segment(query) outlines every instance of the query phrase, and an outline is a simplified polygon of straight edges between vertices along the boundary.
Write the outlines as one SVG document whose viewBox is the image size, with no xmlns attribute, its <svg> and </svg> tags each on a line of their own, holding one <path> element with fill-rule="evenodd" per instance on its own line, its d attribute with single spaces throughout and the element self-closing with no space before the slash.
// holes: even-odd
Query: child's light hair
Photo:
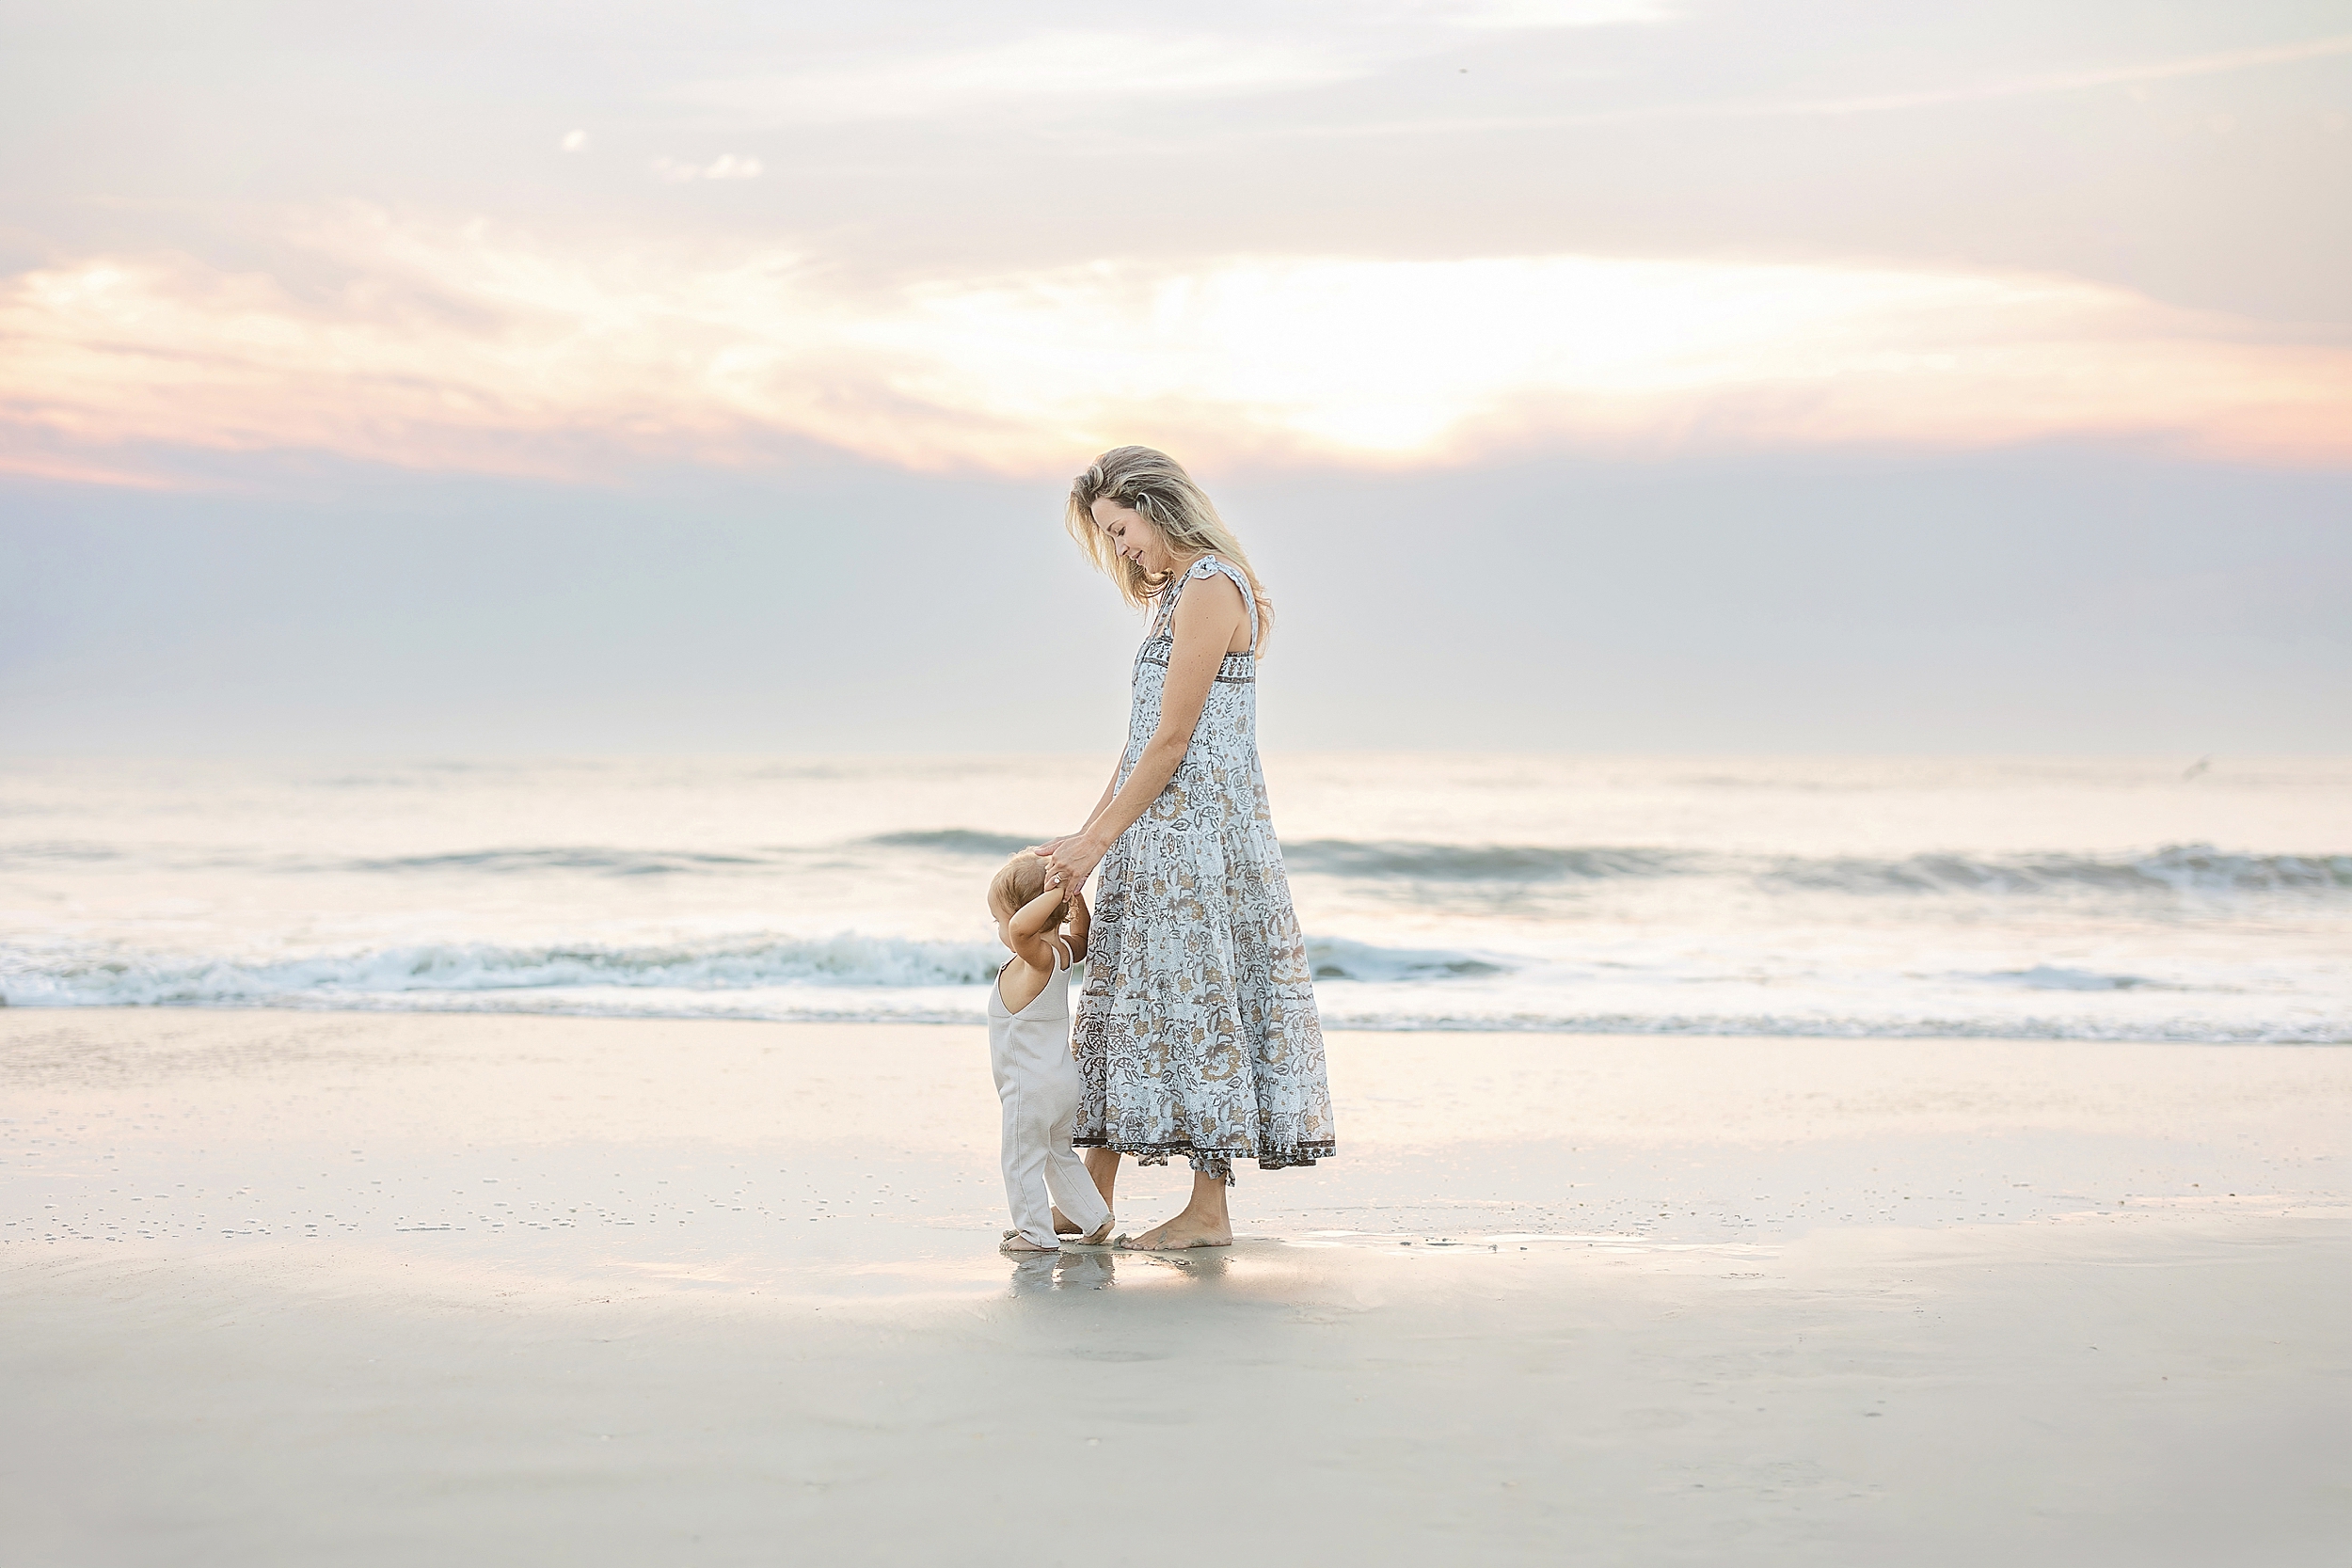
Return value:
<svg viewBox="0 0 2352 1568">
<path fill-rule="evenodd" d="M 1173 458 L 1147 446 L 1125 446 L 1106 451 L 1073 482 L 1066 513 L 1066 527 L 1098 567 L 1111 577 L 1127 602 L 1141 608 L 1168 587 L 1175 576 L 1149 574 L 1132 560 L 1121 556 L 1092 516 L 1091 503 L 1103 498 L 1141 514 L 1158 529 L 1180 559 L 1214 554 L 1239 567 L 1248 579 L 1259 612 L 1258 648 L 1261 652 L 1274 619 L 1273 606 L 1246 553 L 1203 490 Z"/>
<path fill-rule="evenodd" d="M 1008 918 L 1044 894 L 1047 861 L 1025 848 L 1011 856 L 993 877 L 987 892 L 991 912 L 1000 918 Z M 1067 912 L 1066 896 L 1061 910 L 1057 911 L 1057 919 Z"/>
</svg>

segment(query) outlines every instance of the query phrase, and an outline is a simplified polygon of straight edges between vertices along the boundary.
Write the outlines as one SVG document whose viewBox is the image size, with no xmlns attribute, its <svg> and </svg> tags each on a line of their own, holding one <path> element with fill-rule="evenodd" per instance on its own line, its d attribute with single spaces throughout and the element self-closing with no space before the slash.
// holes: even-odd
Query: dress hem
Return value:
<svg viewBox="0 0 2352 1568">
<path fill-rule="evenodd" d="M 1319 1160 L 1336 1157 L 1335 1141 L 1312 1142 L 1263 1152 L 1249 1148 L 1203 1148 L 1185 1141 L 1162 1144 L 1120 1144 L 1105 1136 L 1077 1136 L 1072 1137 L 1073 1148 L 1109 1148 L 1120 1153 L 1134 1155 L 1141 1164 L 1165 1164 L 1174 1156 L 1198 1157 L 1227 1160 L 1255 1159 L 1261 1169 L 1269 1171 L 1298 1166 L 1313 1166 Z"/>
</svg>

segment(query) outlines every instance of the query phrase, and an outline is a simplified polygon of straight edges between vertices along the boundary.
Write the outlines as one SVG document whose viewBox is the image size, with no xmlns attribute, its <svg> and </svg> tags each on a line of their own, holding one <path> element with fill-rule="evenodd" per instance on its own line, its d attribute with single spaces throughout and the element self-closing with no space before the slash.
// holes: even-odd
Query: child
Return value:
<svg viewBox="0 0 2352 1568">
<path fill-rule="evenodd" d="M 1007 1195 L 1015 1228 L 1006 1231 L 1002 1250 L 1014 1254 L 1057 1251 L 1057 1221 L 1067 1226 L 1084 1244 L 1101 1243 L 1111 1232 L 1112 1214 L 1071 1145 L 1081 1081 L 1070 1049 L 1069 971 L 1086 954 L 1089 917 L 1082 895 L 1045 888 L 1046 862 L 1025 849 L 1013 856 L 992 879 L 987 898 L 1001 940 L 1013 956 L 998 972 L 988 1000 L 993 1070 L 1002 1103 L 1002 1158 Z"/>
</svg>

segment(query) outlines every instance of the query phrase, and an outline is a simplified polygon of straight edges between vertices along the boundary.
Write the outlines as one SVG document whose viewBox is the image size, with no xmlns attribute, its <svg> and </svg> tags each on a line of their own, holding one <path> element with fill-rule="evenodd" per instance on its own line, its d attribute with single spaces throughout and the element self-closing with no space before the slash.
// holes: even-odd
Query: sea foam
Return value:
<svg viewBox="0 0 2352 1568">
<path fill-rule="evenodd" d="M 1004 956 L 993 942 L 923 942 L 846 933 L 818 940 L 736 939 L 691 944 L 506 946 L 478 942 L 362 949 L 271 959 L 87 952 L 45 955 L 0 950 L 0 980 L 11 1004 L 30 1006 L 262 1005 L 286 997 L 395 999 L 404 994 L 567 990 L 593 987 L 699 991 L 787 986 L 929 987 L 984 984 Z"/>
</svg>

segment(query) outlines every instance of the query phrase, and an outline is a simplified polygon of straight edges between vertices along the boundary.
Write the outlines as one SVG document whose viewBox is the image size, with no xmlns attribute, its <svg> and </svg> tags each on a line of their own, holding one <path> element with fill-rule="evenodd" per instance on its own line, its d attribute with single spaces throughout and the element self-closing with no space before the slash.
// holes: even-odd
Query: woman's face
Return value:
<svg viewBox="0 0 2352 1568">
<path fill-rule="evenodd" d="M 1168 572 L 1175 562 L 1161 531 L 1145 515 L 1104 497 L 1092 501 L 1090 511 L 1096 525 L 1110 538 L 1119 555 L 1136 563 L 1143 571 L 1155 576 Z"/>
</svg>

